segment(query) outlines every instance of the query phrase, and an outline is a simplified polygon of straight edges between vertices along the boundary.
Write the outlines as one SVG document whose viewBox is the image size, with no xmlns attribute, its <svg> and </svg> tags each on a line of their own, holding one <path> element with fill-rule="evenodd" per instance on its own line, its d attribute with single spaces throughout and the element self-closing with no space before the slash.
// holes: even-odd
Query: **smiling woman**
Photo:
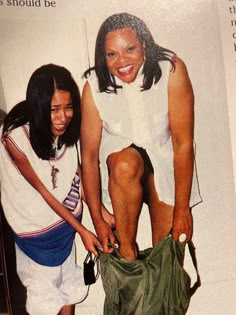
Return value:
<svg viewBox="0 0 236 315">
<path fill-rule="evenodd" d="M 140 68 L 143 63 L 144 59 L 144 50 L 145 48 L 142 44 L 138 39 L 136 33 L 132 29 L 128 28 L 124 28 L 107 34 L 105 42 L 106 60 L 107 66 L 109 71 L 115 76 L 124 82 L 129 83 L 134 81 Z"/>
<path fill-rule="evenodd" d="M 16 105 L 5 118 L 1 132 L 0 155 L 1 163 L 0 167 L 1 179 L 1 199 L 5 215 L 8 222 L 13 230 L 16 247 L 17 272 L 22 282 L 27 288 L 27 310 L 29 314 L 39 315 L 44 314 L 54 315 L 61 314 L 74 314 L 74 304 L 82 301 L 87 296 L 87 289 L 84 284 L 82 271 L 75 261 L 75 248 L 74 241 L 76 232 L 78 232 L 86 249 L 97 255 L 96 246 L 98 241 L 94 234 L 86 229 L 81 223 L 83 207 L 82 200 L 83 193 L 80 177 L 80 168 L 78 158 L 77 144 L 79 137 L 80 115 L 80 100 L 78 88 L 69 71 L 63 67 L 51 64 L 47 64 L 37 69 L 32 75 L 29 81 L 26 94 L 26 100 Z"/>
<path fill-rule="evenodd" d="M 55 138 L 64 134 L 73 116 L 73 107 L 70 92 L 61 90 L 55 90 L 55 91 L 52 98 L 51 105 L 51 122 L 52 132 Z"/>
<path fill-rule="evenodd" d="M 184 241 L 191 240 L 193 228 L 191 208 L 201 201 L 194 165 L 193 132 L 193 107 L 194 100 L 192 86 L 184 62 L 171 51 L 156 44 L 150 31 L 142 20 L 137 17 L 127 13 L 118 13 L 107 18 L 101 25 L 97 36 L 95 50 L 95 66 L 88 69 L 85 73 L 87 80 L 84 86 L 82 98 L 82 120 L 81 129 L 82 171 L 84 188 L 97 233 L 104 247 L 107 248 L 108 240 L 113 241 L 114 237 L 109 229 L 100 216 L 100 188 L 102 192 L 102 202 L 114 211 L 117 232 L 119 239 L 119 252 L 124 258 L 132 260 L 136 259 L 138 255 L 136 240 L 139 216 L 143 203 L 148 205 L 150 214 L 153 246 L 158 243 L 172 228 L 174 240 L 179 240 L 181 235 L 186 235 Z M 93 123 L 93 129 L 88 128 Z"/>
<path fill-rule="evenodd" d="M 201 202 L 194 165 L 193 131 L 194 115 L 194 99 L 192 86 L 184 62 L 171 51 L 156 44 L 150 31 L 142 19 L 127 13 L 118 13 L 107 18 L 99 28 L 95 49 L 95 66 L 88 69 L 85 73 L 87 80 L 84 86 L 82 98 L 81 146 L 82 158 L 82 175 L 85 194 L 98 237 L 105 253 L 109 253 L 109 242 L 114 243 L 114 236 L 109 226 L 104 220 L 100 209 L 102 203 L 114 212 L 116 230 L 119 244 L 118 253 L 125 260 L 138 260 L 131 265 L 135 268 L 141 258 L 136 240 L 140 213 L 144 203 L 149 207 L 153 247 L 160 243 L 172 229 L 172 239 L 184 243 L 192 239 L 193 227 L 191 207 Z M 128 314 L 141 314 L 137 307 L 137 300 L 129 304 L 123 295 L 109 285 L 109 292 L 116 301 L 112 312 L 123 313 L 122 303 L 130 306 Z M 165 302 L 161 294 L 155 298 L 154 304 L 160 302 L 160 310 L 164 310 Z M 140 287 L 136 284 L 128 290 L 131 295 L 140 292 Z M 118 280 L 125 283 L 132 283 L 132 280 L 123 274 L 124 278 Z M 149 313 L 157 314 L 155 305 Z M 163 292 L 172 291 L 168 287 L 164 287 Z M 115 273 L 124 268 L 120 264 Z M 154 277 L 150 283 L 158 283 Z M 100 266 L 106 268 L 105 260 Z M 146 292 L 141 291 L 142 296 L 145 296 Z M 106 304 L 111 304 L 109 298 Z"/>
</svg>

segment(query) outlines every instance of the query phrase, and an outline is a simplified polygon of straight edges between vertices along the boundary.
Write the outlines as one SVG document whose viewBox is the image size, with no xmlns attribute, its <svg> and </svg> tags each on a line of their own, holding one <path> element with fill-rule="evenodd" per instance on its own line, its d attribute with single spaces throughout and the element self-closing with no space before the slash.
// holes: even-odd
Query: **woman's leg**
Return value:
<svg viewBox="0 0 236 315">
<path fill-rule="evenodd" d="M 173 207 L 159 200 L 158 194 L 155 187 L 154 178 L 154 174 L 150 173 L 145 184 L 145 196 L 147 200 L 147 203 L 149 207 L 150 216 L 152 229 L 152 240 L 153 246 L 155 245 L 164 237 L 169 233 L 172 227 L 173 221 Z"/>
<path fill-rule="evenodd" d="M 74 315 L 75 313 L 75 305 L 66 305 L 62 307 L 58 315 Z"/>
<path fill-rule="evenodd" d="M 136 239 L 138 220 L 143 200 L 143 189 L 140 181 L 144 171 L 144 164 L 141 155 L 133 148 L 129 147 L 122 150 L 122 151 L 110 154 L 107 161 L 109 172 L 109 191 L 112 203 L 115 218 L 116 228 L 120 243 L 119 251 L 122 256 L 127 259 L 136 259 Z"/>
</svg>

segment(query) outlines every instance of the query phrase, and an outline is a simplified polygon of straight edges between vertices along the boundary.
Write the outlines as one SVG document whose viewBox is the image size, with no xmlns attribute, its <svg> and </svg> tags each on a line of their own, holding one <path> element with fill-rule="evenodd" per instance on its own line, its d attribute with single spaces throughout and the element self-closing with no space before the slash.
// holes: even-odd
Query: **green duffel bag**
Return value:
<svg viewBox="0 0 236 315">
<path fill-rule="evenodd" d="M 186 314 L 189 304 L 191 296 L 200 285 L 200 279 L 196 264 L 195 249 L 191 241 L 188 245 L 193 262 L 197 272 L 197 280 L 194 286 L 191 288 L 191 281 L 190 277 L 183 267 L 185 249 L 185 245 L 173 240 L 171 234 L 163 239 L 153 248 L 149 248 L 139 252 L 138 260 L 130 261 L 122 258 L 115 248 L 112 254 L 100 254 L 100 268 L 103 285 L 105 293 L 104 315 L 181 315 Z"/>
</svg>

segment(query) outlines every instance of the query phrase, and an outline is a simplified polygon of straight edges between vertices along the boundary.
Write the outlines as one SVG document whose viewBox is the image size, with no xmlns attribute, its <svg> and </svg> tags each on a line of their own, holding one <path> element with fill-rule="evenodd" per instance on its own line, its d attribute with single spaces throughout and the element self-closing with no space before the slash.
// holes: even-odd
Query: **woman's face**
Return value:
<svg viewBox="0 0 236 315">
<path fill-rule="evenodd" d="M 55 92 L 53 95 L 51 102 L 51 129 L 53 134 L 55 138 L 64 134 L 69 123 L 70 123 L 71 119 L 73 116 L 73 107 L 70 92 L 61 90 L 55 90 Z"/>
<path fill-rule="evenodd" d="M 106 62 L 108 70 L 115 76 L 124 82 L 129 83 L 133 82 L 135 80 L 139 70 L 143 63 L 144 59 L 144 48 L 142 44 L 138 38 L 135 32 L 130 28 L 123 28 L 111 32 L 106 35 L 105 40 L 105 44 Z"/>
</svg>

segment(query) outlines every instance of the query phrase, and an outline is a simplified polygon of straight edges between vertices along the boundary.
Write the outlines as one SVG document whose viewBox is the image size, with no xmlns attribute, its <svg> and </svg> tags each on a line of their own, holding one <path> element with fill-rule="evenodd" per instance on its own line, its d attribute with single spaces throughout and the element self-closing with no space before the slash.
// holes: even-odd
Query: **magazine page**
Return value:
<svg viewBox="0 0 236 315">
<path fill-rule="evenodd" d="M 98 1 L 92 0 L 0 0 L 0 109 L 8 113 L 14 105 L 25 99 L 26 88 L 31 75 L 39 66 L 51 63 L 66 67 L 71 73 L 78 85 L 81 93 L 84 85 L 83 72 L 94 65 L 94 59 L 96 38 L 100 26 L 106 18 L 115 13 L 126 12 L 141 18 L 149 28 L 156 43 L 176 53 L 185 62 L 194 92 L 194 131 L 197 172 L 201 196 L 204 201 L 192 209 L 194 225 L 193 240 L 195 246 L 201 280 L 201 286 L 192 298 L 187 314 L 191 315 L 208 314 L 216 315 L 227 314 L 234 314 L 236 310 L 235 296 L 236 284 L 236 229 L 235 185 L 234 178 L 236 161 L 235 153 L 236 140 L 234 119 L 236 115 L 234 103 L 236 99 L 234 84 L 236 49 L 235 5 L 233 0 L 192 0 L 187 2 L 183 0 L 162 1 L 138 0 L 134 1 L 128 0 L 102 0 Z M 102 315 L 105 295 L 100 276 L 95 284 L 91 285 L 88 296 L 84 301 L 76 306 L 76 314 Z M 148 209 L 144 205 L 139 220 L 137 241 L 141 250 L 151 246 L 151 229 Z M 77 233 L 76 242 L 78 263 L 83 267 L 86 251 L 80 238 Z M 186 250 L 185 267 L 194 282 L 196 277 L 189 255 Z M 89 229 L 94 230 L 88 209 L 84 205 L 83 224 Z M 14 290 L 14 281 L 10 285 Z M 16 297 L 12 303 L 17 303 Z M 15 298 L 18 293 L 14 291 Z"/>
<path fill-rule="evenodd" d="M 236 151 L 235 147 L 236 131 L 234 122 L 234 118 L 236 114 L 234 105 L 235 101 L 236 93 L 233 82 L 233 78 L 235 77 L 236 66 L 235 68 L 236 58 L 236 9 L 234 1 L 217 1 L 218 8 L 220 25 L 222 46 L 225 71 L 225 77 L 227 96 L 228 103 L 229 117 L 231 137 L 232 151 L 234 166 L 234 177 L 236 172 L 235 170 L 236 160 Z"/>
</svg>

